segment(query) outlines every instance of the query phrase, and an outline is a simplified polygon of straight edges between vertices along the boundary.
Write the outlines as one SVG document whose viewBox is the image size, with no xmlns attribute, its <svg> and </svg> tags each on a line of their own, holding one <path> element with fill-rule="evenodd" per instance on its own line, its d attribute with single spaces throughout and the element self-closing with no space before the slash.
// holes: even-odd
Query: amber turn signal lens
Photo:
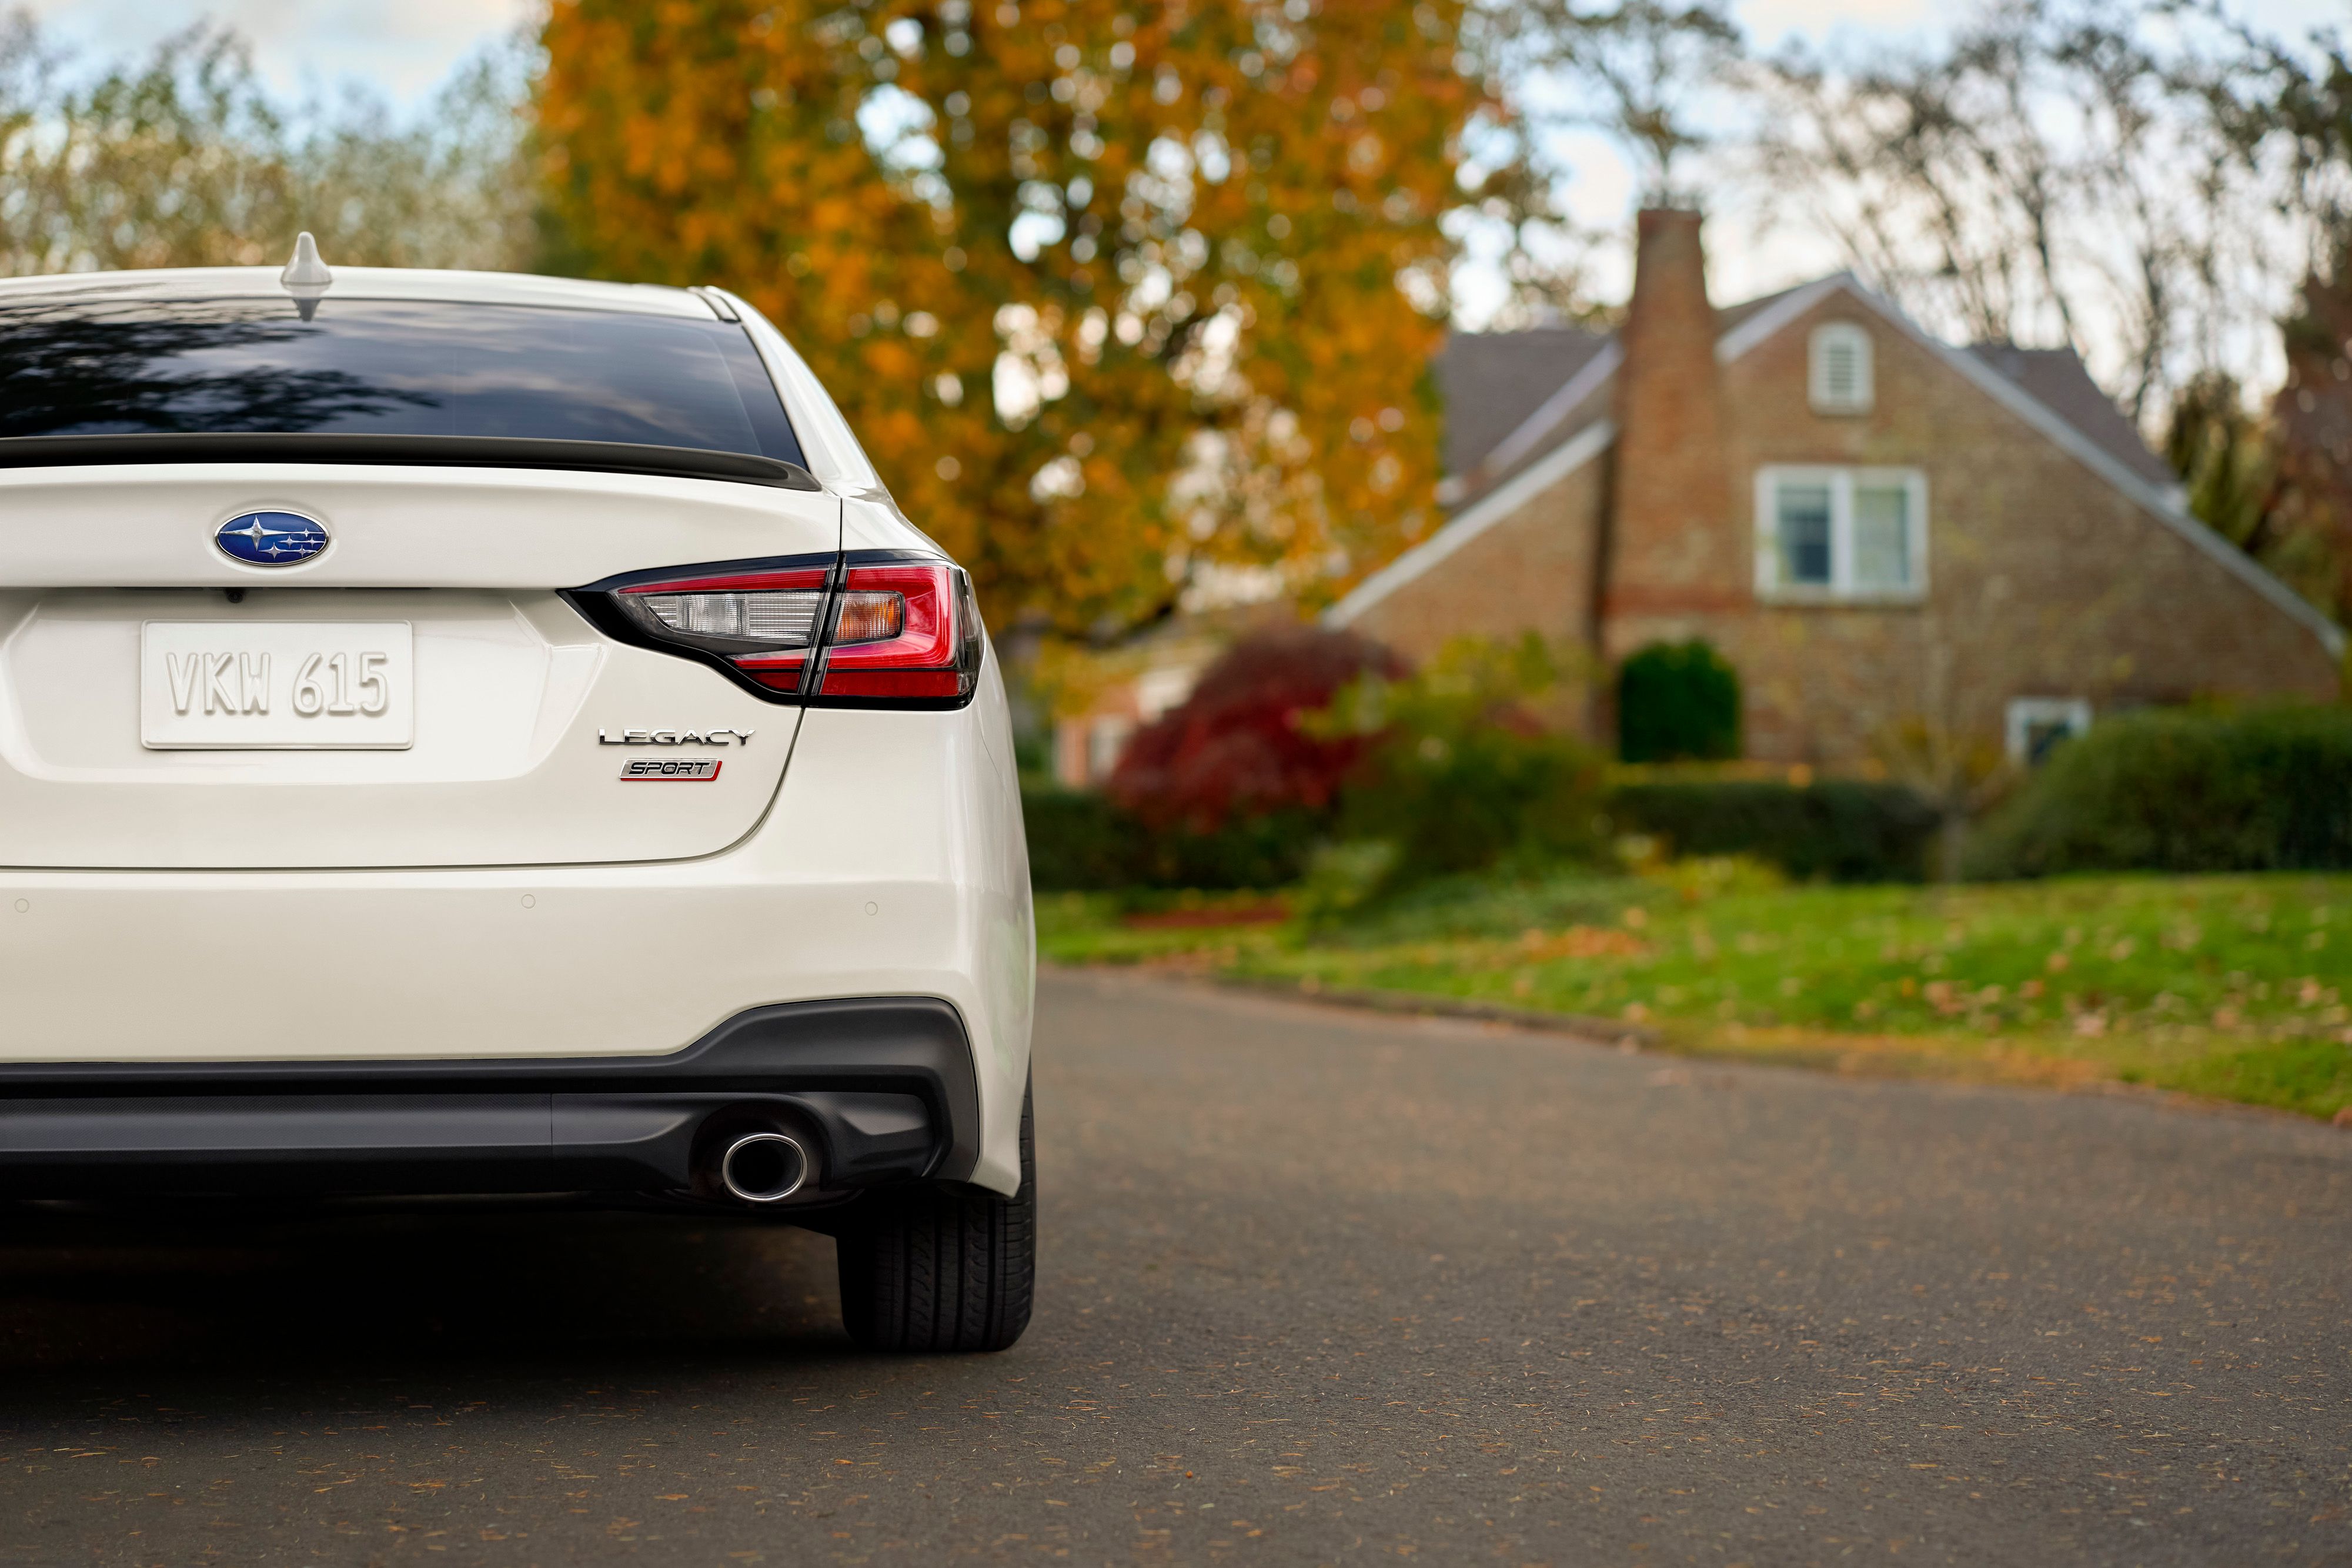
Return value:
<svg viewBox="0 0 2352 1568">
<path fill-rule="evenodd" d="M 854 591 L 844 594 L 833 640 L 835 645 L 877 642 L 895 638 L 904 631 L 906 616 L 906 599 L 897 591 Z"/>
</svg>

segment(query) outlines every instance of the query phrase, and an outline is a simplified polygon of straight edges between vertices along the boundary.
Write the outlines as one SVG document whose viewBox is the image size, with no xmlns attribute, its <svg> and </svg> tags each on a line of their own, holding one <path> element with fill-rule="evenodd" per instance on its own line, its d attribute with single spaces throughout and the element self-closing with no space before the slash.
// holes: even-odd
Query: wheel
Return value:
<svg viewBox="0 0 2352 1568">
<path fill-rule="evenodd" d="M 866 1212 L 836 1239 L 844 1326 L 856 1343 L 867 1349 L 899 1352 L 993 1352 L 1010 1347 L 1024 1331 L 1031 1314 L 1035 1261 L 1035 1186 L 1032 1099 L 1025 1090 L 1020 1128 L 1021 1186 L 1012 1198 L 969 1187 L 940 1186 L 874 1195 Z"/>
</svg>

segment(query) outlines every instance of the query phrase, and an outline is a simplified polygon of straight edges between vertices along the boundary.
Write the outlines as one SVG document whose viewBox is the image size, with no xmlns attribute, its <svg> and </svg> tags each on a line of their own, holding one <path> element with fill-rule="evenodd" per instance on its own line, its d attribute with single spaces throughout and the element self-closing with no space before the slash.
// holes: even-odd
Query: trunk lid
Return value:
<svg viewBox="0 0 2352 1568">
<path fill-rule="evenodd" d="M 603 637 L 556 591 L 634 570 L 835 552 L 840 504 L 826 494 L 655 476 L 286 465 L 158 464 L 0 471 L 0 865 L 155 869 L 448 866 L 650 861 L 712 854 L 750 832 L 775 798 L 796 732 L 799 709 L 760 700 L 704 665 Z M 231 560 L 213 540 L 223 522 L 264 510 L 316 519 L 331 541 L 315 559 L 277 570 Z M 305 696 L 352 734 L 321 745 L 285 713 Z M 206 719 L 205 700 L 225 711 L 260 701 L 268 713 Z M 373 734 L 349 712 L 387 704 Z"/>
</svg>

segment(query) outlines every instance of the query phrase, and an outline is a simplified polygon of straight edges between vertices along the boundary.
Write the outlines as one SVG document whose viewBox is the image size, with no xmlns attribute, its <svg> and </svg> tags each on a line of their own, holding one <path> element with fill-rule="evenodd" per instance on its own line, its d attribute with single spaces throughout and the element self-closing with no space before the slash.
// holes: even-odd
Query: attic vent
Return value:
<svg viewBox="0 0 2352 1568">
<path fill-rule="evenodd" d="M 1814 331 L 1810 340 L 1809 402 L 1816 412 L 1827 413 L 1856 413 L 1868 412 L 1873 404 L 1874 385 L 1871 340 L 1864 329 L 1848 321 L 1824 325 Z"/>
</svg>

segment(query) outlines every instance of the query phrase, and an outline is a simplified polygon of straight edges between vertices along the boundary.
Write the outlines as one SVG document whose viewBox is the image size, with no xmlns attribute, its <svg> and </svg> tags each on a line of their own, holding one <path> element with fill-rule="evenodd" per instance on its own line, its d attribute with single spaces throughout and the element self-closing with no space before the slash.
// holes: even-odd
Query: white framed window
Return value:
<svg viewBox="0 0 2352 1568">
<path fill-rule="evenodd" d="M 1865 329 L 1853 322 L 1831 322 L 1815 329 L 1809 340 L 1809 402 L 1816 413 L 1845 414 L 1869 413 L 1874 402 L 1873 343 Z"/>
<path fill-rule="evenodd" d="M 1087 733 L 1086 768 L 1089 783 L 1108 780 L 1115 769 L 1125 745 L 1136 727 L 1133 721 L 1122 716 L 1098 716 L 1090 721 Z"/>
<path fill-rule="evenodd" d="M 1926 476 L 1917 470 L 1777 465 L 1759 469 L 1757 481 L 1756 590 L 1760 598 L 1783 601 L 1911 601 L 1923 598 L 1927 588 L 1927 493 Z"/>
<path fill-rule="evenodd" d="M 2061 742 L 2086 732 L 2092 722 L 2092 705 L 2084 698 L 2022 697 L 2011 700 L 2006 708 L 2006 750 L 2011 761 L 2023 767 L 2039 766 Z"/>
</svg>

